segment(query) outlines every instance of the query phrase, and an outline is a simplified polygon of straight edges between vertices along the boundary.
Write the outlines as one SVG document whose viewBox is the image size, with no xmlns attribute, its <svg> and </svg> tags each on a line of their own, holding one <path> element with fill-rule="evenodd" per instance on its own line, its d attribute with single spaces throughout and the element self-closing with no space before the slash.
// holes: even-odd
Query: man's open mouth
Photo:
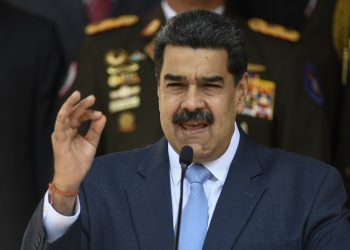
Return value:
<svg viewBox="0 0 350 250">
<path fill-rule="evenodd" d="M 181 128 L 186 130 L 189 131 L 197 130 L 202 129 L 208 126 L 208 123 L 205 121 L 188 121 L 186 122 L 182 122 L 179 124 Z"/>
</svg>

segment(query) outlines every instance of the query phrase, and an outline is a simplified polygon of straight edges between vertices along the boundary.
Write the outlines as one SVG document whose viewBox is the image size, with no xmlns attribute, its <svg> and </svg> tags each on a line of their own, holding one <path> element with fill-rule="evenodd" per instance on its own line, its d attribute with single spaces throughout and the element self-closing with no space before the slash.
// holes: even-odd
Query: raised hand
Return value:
<svg viewBox="0 0 350 250">
<path fill-rule="evenodd" d="M 67 192 L 77 192 L 82 181 L 90 168 L 96 152 L 97 147 L 101 134 L 106 122 L 106 117 L 100 111 L 96 111 L 89 109 L 94 103 L 95 99 L 93 95 L 81 100 L 80 92 L 75 91 L 62 106 L 57 116 L 54 131 L 52 135 L 52 140 L 54 155 L 54 165 L 55 171 L 53 183 L 58 189 Z M 64 214 L 71 214 L 73 210 L 75 201 L 75 197 L 68 197 L 56 195 L 50 199 L 54 199 L 53 203 L 56 210 Z M 85 136 L 79 134 L 78 129 L 84 121 L 88 121 L 91 120 L 91 124 L 89 129 Z"/>
</svg>

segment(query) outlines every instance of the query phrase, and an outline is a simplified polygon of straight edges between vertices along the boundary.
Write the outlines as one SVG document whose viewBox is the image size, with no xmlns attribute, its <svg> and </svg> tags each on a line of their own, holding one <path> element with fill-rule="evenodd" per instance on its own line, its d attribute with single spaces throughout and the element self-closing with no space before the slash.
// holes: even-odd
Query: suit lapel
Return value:
<svg viewBox="0 0 350 250">
<path fill-rule="evenodd" d="M 155 145 L 155 146 L 140 164 L 138 171 L 142 178 L 137 181 L 127 189 L 127 194 L 133 221 L 135 225 L 136 233 L 138 237 L 139 243 L 141 249 L 171 249 L 174 235 L 172 221 L 172 210 L 170 184 L 169 171 L 169 163 L 167 147 L 167 141 L 164 139 Z"/>
<path fill-rule="evenodd" d="M 266 186 L 258 182 L 259 176 L 262 172 L 254 153 L 254 145 L 250 142 L 248 140 L 242 130 L 239 131 L 241 136 L 239 146 L 235 157 L 232 162 L 227 178 L 224 185 L 213 215 L 207 234 L 203 249 L 231 249 L 245 225 L 265 190 Z"/>
</svg>

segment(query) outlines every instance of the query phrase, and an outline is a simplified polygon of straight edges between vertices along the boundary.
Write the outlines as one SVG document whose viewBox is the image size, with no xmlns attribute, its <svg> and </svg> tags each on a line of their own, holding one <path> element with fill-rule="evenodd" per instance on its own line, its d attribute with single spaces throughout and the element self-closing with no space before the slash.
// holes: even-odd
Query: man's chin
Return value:
<svg viewBox="0 0 350 250">
<path fill-rule="evenodd" d="M 206 161 L 207 157 L 208 159 L 209 152 L 208 147 L 207 149 L 204 145 L 196 143 L 189 143 L 188 146 L 192 147 L 193 151 L 193 161 L 202 162 Z"/>
<path fill-rule="evenodd" d="M 177 137 L 181 142 L 184 145 L 191 145 L 200 147 L 203 146 L 205 147 L 206 143 L 208 140 L 209 134 L 207 129 L 203 129 L 194 131 L 185 130 L 181 128 L 179 128 L 179 129 L 177 132 Z"/>
<path fill-rule="evenodd" d="M 184 146 L 189 146 L 193 148 L 193 150 L 202 151 L 205 146 L 205 144 L 203 144 L 203 142 L 195 138 L 185 138 L 185 139 L 181 141 L 181 145 Z"/>
</svg>

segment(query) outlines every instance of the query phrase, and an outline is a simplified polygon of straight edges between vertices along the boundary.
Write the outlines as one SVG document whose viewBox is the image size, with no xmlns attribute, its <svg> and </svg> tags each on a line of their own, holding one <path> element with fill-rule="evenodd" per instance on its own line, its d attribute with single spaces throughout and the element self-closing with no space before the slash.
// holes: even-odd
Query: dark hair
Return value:
<svg viewBox="0 0 350 250">
<path fill-rule="evenodd" d="M 228 53 L 228 71 L 233 74 L 235 80 L 235 84 L 237 84 L 247 70 L 247 57 L 244 37 L 242 31 L 238 27 L 238 23 L 229 18 L 210 11 L 202 10 L 197 10 L 193 11 L 185 12 L 170 19 L 167 23 L 158 33 L 154 39 L 155 45 L 154 53 L 155 69 L 155 74 L 159 83 L 160 78 L 160 74 L 163 62 L 164 52 L 166 45 L 170 44 L 172 45 L 187 46 L 194 48 L 224 48 Z"/>
</svg>

